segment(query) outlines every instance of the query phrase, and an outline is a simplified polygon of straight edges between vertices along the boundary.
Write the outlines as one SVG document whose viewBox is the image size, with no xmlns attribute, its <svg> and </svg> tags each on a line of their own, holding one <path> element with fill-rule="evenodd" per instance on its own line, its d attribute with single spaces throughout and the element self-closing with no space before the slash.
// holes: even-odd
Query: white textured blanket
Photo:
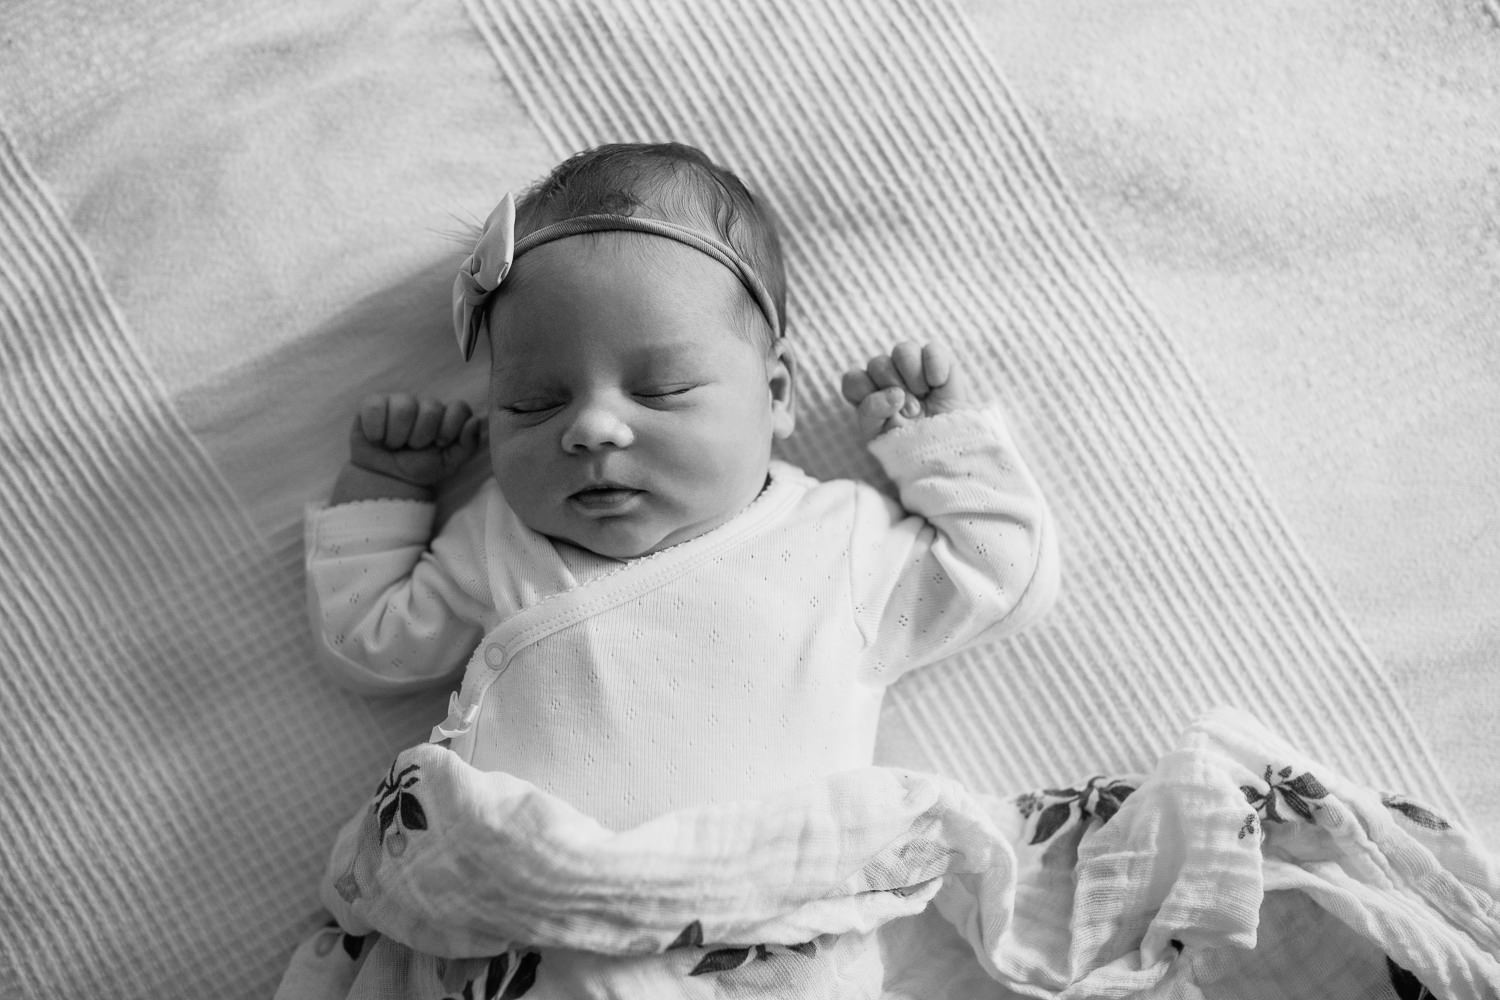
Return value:
<svg viewBox="0 0 1500 1000">
<path fill-rule="evenodd" d="M 417 386 L 479 397 L 482 375 L 453 363 L 445 300 L 458 248 L 443 235 L 578 147 L 614 138 L 679 138 L 702 145 L 767 193 L 786 225 L 806 410 L 789 457 L 821 475 L 871 471 L 836 396 L 837 370 L 912 330 L 944 334 L 1007 406 L 1062 523 L 1065 597 L 1043 629 L 917 676 L 894 692 L 884 731 L 886 760 L 952 775 L 978 791 L 1004 793 L 1078 775 L 1143 771 L 1211 704 L 1253 708 L 1297 746 L 1367 786 L 1403 792 L 1458 823 L 1471 811 L 1495 838 L 1497 751 L 1479 720 L 1494 706 L 1498 615 L 1471 602 L 1487 580 L 1459 571 L 1495 549 L 1494 507 L 1468 498 L 1493 489 L 1496 365 L 1490 144 L 1448 153 L 1475 171 L 1434 174 L 1431 186 L 1458 206 L 1471 256 L 1380 244 L 1390 274 L 1449 290 L 1466 320 L 1410 342 L 1383 339 L 1374 381 L 1318 381 L 1319 359 L 1279 326 L 1269 364 L 1241 322 L 1226 361 L 1208 332 L 1221 310 L 1236 317 L 1259 300 L 1235 268 L 1323 231 L 1248 181 L 1212 192 L 1267 213 L 1263 229 L 1294 237 L 1127 269 L 1062 176 L 1114 177 L 1075 155 L 1059 164 L 990 60 L 996 22 L 948 3 L 505 3 L 476 0 L 77 4 L 33 0 L 0 9 L 0 776 L 8 801 L 0 816 L 0 996 L 265 997 L 317 917 L 316 883 L 329 842 L 395 754 L 442 716 L 442 702 L 372 703 L 337 692 L 313 671 L 301 604 L 299 509 L 328 489 L 353 401 L 366 391 Z M 1377 22 L 1353 2 L 1326 5 L 1368 64 L 1395 59 L 1391 127 L 1496 122 L 1495 30 L 1484 5 L 1436 24 L 1398 3 Z M 1250 460 L 1275 455 L 1296 399 L 1338 431 L 1359 402 L 1392 416 L 1356 441 L 1367 470 L 1403 447 L 1387 494 L 1321 455 L 1319 434 L 1299 432 L 1292 505 L 1336 512 L 1309 522 L 1319 555 L 1358 547 L 1334 567 L 1388 603 L 1360 603 L 1374 629 L 1420 611 L 1396 678 L 1383 669 L 1279 509 Z M 1456 358 L 1471 366 L 1461 393 L 1407 393 L 1411 380 Z M 1306 316 L 1353 305 L 1310 283 L 1273 286 Z M 1183 152 L 1121 129 L 1093 137 L 1113 155 Z M 1215 65 L 1202 44 L 1165 74 L 1177 95 Z M 1421 328 L 1425 297 L 1392 295 L 1380 304 L 1405 332 Z M 1452 510 L 1453 533 L 1401 535 L 1403 520 Z M 1469 671 L 1457 695 L 1417 674 L 1453 663 Z M 1391 508 L 1376 530 L 1346 536 L 1373 495 Z M 1168 300 L 1165 330 L 1135 291 L 1142 283 Z M 1411 38 L 1447 40 L 1408 74 Z M 1402 208 L 1409 230 L 1425 205 L 1376 201 L 1369 214 Z M 1249 401 L 1278 401 L 1263 437 Z M 1206 194 L 1188 234 L 1217 225 Z M 1044 91 L 1054 122 L 1072 83 Z M 1414 726 L 1406 701 L 1446 708 Z M 1346 48 L 1297 51 L 1344 66 Z M 1430 454 L 1397 430 L 1432 431 Z M 1207 384 L 1183 359 L 1186 350 L 1218 380 Z M 1441 477 L 1413 455 L 1450 458 Z M 1029 32 L 1043 15 L 1010 5 Z M 1298 121 L 1290 99 L 1270 118 Z M 1362 217 L 1340 216 L 1357 242 Z"/>
</svg>

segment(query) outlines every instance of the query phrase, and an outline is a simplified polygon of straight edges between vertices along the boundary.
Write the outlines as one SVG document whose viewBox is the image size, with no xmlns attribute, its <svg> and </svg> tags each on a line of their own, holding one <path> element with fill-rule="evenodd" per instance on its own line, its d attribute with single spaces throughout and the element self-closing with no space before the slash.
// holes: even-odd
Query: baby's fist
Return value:
<svg viewBox="0 0 1500 1000">
<path fill-rule="evenodd" d="M 387 396 L 371 395 L 362 400 L 350 437 L 350 461 L 355 466 L 420 487 L 433 487 L 458 471 L 481 448 L 486 423 L 462 400 L 447 405 L 440 400 L 401 393 Z"/>
<path fill-rule="evenodd" d="M 909 341 L 896 344 L 890 353 L 873 357 L 863 369 L 851 369 L 843 375 L 841 390 L 846 400 L 855 406 L 861 432 L 868 439 L 921 418 L 968 408 L 970 404 L 951 352 L 941 344 L 930 343 L 919 347 Z"/>
</svg>

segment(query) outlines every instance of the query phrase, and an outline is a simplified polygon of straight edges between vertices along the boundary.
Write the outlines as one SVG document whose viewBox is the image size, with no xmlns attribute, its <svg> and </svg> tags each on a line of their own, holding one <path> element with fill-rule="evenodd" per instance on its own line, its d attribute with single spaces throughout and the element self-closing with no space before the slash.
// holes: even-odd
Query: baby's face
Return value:
<svg viewBox="0 0 1500 1000">
<path fill-rule="evenodd" d="M 736 314 L 746 293 L 730 271 L 701 252 L 665 239 L 632 233 L 607 232 L 543 245 L 517 263 L 519 281 L 498 298 L 491 315 L 490 450 L 494 474 L 508 502 L 529 528 L 600 554 L 621 559 L 642 556 L 696 536 L 731 519 L 757 496 L 765 482 L 773 439 L 792 432 L 792 357 L 780 343 L 771 354 L 736 331 Z"/>
</svg>

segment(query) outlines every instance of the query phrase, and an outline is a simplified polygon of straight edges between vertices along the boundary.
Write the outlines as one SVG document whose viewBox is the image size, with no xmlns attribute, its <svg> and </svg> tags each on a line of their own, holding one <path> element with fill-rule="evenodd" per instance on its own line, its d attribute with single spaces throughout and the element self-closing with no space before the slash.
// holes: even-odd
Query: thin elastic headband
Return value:
<svg viewBox="0 0 1500 1000">
<path fill-rule="evenodd" d="M 513 196 L 508 192 L 487 220 L 473 252 L 461 265 L 453 289 L 453 311 L 456 336 L 465 362 L 471 357 L 484 322 L 486 305 L 490 296 L 502 285 L 515 260 L 527 252 L 546 243 L 589 232 L 636 231 L 672 239 L 708 255 L 733 272 L 755 300 L 777 338 L 783 335 L 775 302 L 755 270 L 727 244 L 712 235 L 664 220 L 600 214 L 572 218 L 538 229 L 516 242 L 514 237 L 515 207 Z"/>
</svg>

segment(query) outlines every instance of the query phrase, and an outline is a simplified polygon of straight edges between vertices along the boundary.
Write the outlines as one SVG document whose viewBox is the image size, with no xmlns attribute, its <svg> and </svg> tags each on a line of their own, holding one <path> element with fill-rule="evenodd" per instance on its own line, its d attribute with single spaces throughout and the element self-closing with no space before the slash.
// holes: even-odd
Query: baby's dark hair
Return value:
<svg viewBox="0 0 1500 1000">
<path fill-rule="evenodd" d="M 650 216 L 712 232 L 736 251 L 758 274 L 775 304 L 782 328 L 772 336 L 784 334 L 787 287 L 784 262 L 777 227 L 767 207 L 757 200 L 735 174 L 720 166 L 696 147 L 676 142 L 655 144 L 627 143 L 601 145 L 572 155 L 524 193 L 517 201 L 516 239 L 546 226 L 580 216 L 598 214 L 630 216 L 645 208 Z"/>
</svg>

